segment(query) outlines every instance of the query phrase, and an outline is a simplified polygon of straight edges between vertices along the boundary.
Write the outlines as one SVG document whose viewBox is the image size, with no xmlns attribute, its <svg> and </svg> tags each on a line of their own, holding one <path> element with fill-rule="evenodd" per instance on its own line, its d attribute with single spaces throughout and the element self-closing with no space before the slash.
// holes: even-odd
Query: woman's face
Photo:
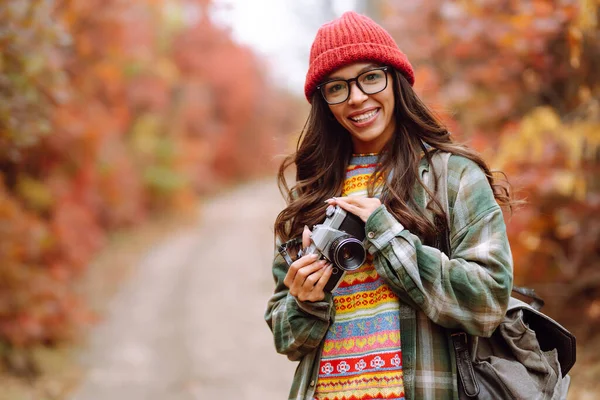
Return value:
<svg viewBox="0 0 600 400">
<path fill-rule="evenodd" d="M 350 133 L 354 153 L 376 153 L 380 152 L 389 139 L 393 136 L 395 130 L 394 109 L 394 97 L 392 80 L 387 71 L 387 85 L 385 89 L 378 93 L 368 95 L 361 91 L 355 82 L 350 83 L 350 93 L 348 98 L 345 102 L 328 106 L 338 122 Z M 371 63 L 355 63 L 337 70 L 327 77 L 326 81 L 334 79 L 350 79 L 372 69 L 381 66 Z M 370 79 L 368 75 L 364 78 L 368 81 Z"/>
</svg>

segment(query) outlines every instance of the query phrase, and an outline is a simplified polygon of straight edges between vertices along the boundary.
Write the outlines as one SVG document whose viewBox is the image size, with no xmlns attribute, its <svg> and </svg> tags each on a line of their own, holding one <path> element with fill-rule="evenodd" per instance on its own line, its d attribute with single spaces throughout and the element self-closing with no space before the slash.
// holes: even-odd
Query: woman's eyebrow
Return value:
<svg viewBox="0 0 600 400">
<path fill-rule="evenodd" d="M 367 65 L 360 70 L 359 71 L 356 76 L 360 75 L 362 73 L 371 69 L 379 67 L 379 65 L 375 64 L 370 64 L 368 65 Z M 326 78 L 326 80 L 332 80 L 341 79 L 345 79 L 344 77 L 338 76 L 333 75 Z"/>
</svg>

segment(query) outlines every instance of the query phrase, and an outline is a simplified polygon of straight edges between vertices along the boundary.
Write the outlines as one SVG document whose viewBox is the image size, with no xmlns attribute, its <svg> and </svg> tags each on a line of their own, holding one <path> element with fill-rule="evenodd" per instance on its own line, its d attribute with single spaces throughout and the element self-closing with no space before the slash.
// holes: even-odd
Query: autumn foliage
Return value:
<svg viewBox="0 0 600 400">
<path fill-rule="evenodd" d="M 73 286 L 112 229 L 141 222 L 151 213 L 194 206 L 194 195 L 215 190 L 221 184 L 271 171 L 273 153 L 281 151 L 278 136 L 291 130 L 284 112 L 288 97 L 270 85 L 260 61 L 249 50 L 235 43 L 226 30 L 213 24 L 209 17 L 210 1 L 168 1 L 68 0 L 52 2 L 33 0 L 7 0 L 0 5 L 0 237 L 0 343 L 21 347 L 67 339 L 88 317 L 84 304 L 74 294 Z"/>
<path fill-rule="evenodd" d="M 515 264 L 515 281 L 538 289 L 547 300 L 547 310 L 572 327 L 582 322 L 581 313 L 571 313 L 574 308 L 586 314 L 586 330 L 579 333 L 582 340 L 600 324 L 600 277 L 597 272 L 600 261 L 600 190 L 598 178 L 600 170 L 600 49 L 599 33 L 600 5 L 596 0 L 568 1 L 529 0 L 525 1 L 495 0 L 482 2 L 433 0 L 423 0 L 416 6 L 414 2 L 386 1 L 375 11 L 416 66 L 417 89 L 447 123 L 456 137 L 481 151 L 492 167 L 506 172 L 518 198 L 525 200 L 527 204 L 506 217 Z"/>
</svg>

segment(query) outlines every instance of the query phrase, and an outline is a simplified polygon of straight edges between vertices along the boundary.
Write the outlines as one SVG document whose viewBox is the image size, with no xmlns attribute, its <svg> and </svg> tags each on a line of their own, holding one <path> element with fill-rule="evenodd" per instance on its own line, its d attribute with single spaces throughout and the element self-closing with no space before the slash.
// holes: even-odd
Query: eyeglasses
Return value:
<svg viewBox="0 0 600 400">
<path fill-rule="evenodd" d="M 354 81 L 359 89 L 366 95 L 376 94 L 384 90 L 387 86 L 387 74 L 388 66 L 375 68 L 366 71 L 351 79 L 335 79 L 323 83 L 317 87 L 326 102 L 331 105 L 342 103 L 346 101 L 350 95 L 350 83 Z"/>
</svg>

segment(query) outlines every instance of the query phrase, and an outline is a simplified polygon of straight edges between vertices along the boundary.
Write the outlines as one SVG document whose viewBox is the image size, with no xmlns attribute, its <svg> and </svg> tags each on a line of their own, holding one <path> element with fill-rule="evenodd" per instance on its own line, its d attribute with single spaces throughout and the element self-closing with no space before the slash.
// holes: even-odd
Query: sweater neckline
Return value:
<svg viewBox="0 0 600 400">
<path fill-rule="evenodd" d="M 349 165 L 354 166 L 359 165 L 374 164 L 378 163 L 379 158 L 379 154 L 377 153 L 353 153 L 350 159 L 349 164 Z"/>
</svg>

